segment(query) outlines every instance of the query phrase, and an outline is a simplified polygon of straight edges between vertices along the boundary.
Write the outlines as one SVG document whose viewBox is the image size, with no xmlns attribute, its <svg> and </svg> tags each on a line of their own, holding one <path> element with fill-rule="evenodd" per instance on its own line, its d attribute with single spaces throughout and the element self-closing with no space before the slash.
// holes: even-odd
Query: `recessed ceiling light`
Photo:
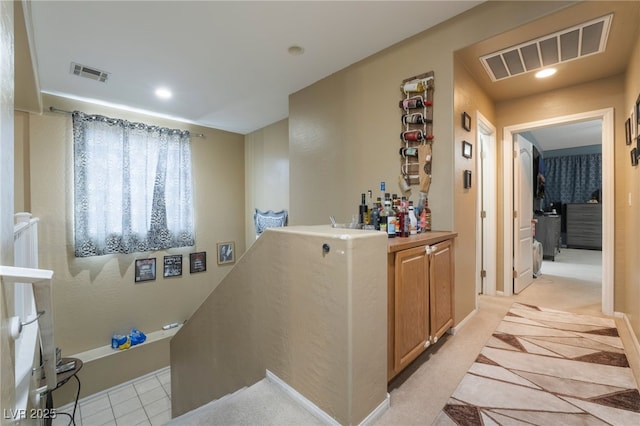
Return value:
<svg viewBox="0 0 640 426">
<path fill-rule="evenodd" d="M 165 88 L 158 88 L 155 92 L 156 96 L 162 99 L 168 99 L 172 97 L 172 94 L 170 90 Z"/>
<path fill-rule="evenodd" d="M 554 68 L 547 68 L 537 72 L 535 75 L 536 78 L 545 78 L 551 76 L 555 74 L 557 70 Z"/>
<path fill-rule="evenodd" d="M 288 53 L 293 56 L 298 56 L 303 54 L 304 52 L 304 48 L 300 46 L 296 45 L 295 45 L 288 47 Z"/>
</svg>

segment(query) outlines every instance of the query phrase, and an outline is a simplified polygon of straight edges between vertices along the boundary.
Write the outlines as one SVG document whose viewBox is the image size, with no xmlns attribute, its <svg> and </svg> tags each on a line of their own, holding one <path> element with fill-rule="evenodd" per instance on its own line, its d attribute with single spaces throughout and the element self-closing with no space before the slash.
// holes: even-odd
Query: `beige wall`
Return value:
<svg viewBox="0 0 640 426">
<path fill-rule="evenodd" d="M 39 226 L 40 268 L 54 270 L 55 342 L 67 356 L 109 344 L 113 332 L 126 332 L 135 326 L 147 334 L 160 329 L 164 324 L 185 321 L 232 267 L 216 264 L 216 242 L 236 241 L 236 257 L 245 251 L 244 229 L 244 139 L 242 135 L 179 123 L 46 95 L 43 104 L 65 110 L 79 109 L 85 112 L 184 129 L 205 134 L 204 138 L 192 137 L 192 154 L 196 220 L 196 247 L 156 252 L 79 258 L 73 256 L 73 196 L 72 131 L 70 115 L 60 113 L 28 114 L 28 130 L 22 134 L 29 137 L 24 143 L 30 154 L 31 192 L 24 197 L 30 201 L 32 213 L 41 219 Z M 134 284 L 134 260 L 154 256 L 157 260 L 157 280 Z M 162 278 L 163 256 L 167 254 L 184 254 L 182 277 Z M 205 250 L 208 254 L 206 273 L 189 274 L 189 252 Z M 122 356 L 119 375 L 130 369 L 139 375 L 140 369 L 129 365 Z M 149 362 L 149 370 L 159 368 L 158 362 Z M 168 360 L 166 353 L 156 355 L 166 364 Z"/>
<path fill-rule="evenodd" d="M 257 208 L 263 211 L 270 210 L 278 211 L 284 209 L 289 209 L 289 150 L 288 120 L 285 119 L 246 135 L 245 136 L 245 156 L 244 160 L 245 182 L 245 234 L 246 246 L 249 247 L 255 240 L 255 228 L 253 220 L 254 209 Z"/>
<path fill-rule="evenodd" d="M 635 140 L 631 146 L 616 150 L 616 166 L 620 165 L 620 171 L 616 170 L 616 195 L 620 194 L 621 201 L 616 203 L 616 208 L 620 207 L 621 211 L 616 214 L 616 219 L 621 216 L 621 223 L 616 222 L 616 248 L 621 245 L 620 260 L 616 262 L 616 267 L 620 263 L 620 267 L 616 271 L 622 278 L 624 285 L 616 294 L 617 308 L 627 314 L 638 338 L 640 338 L 640 264 L 636 255 L 640 252 L 640 242 L 637 237 L 640 233 L 640 225 L 637 220 L 640 215 L 640 170 L 636 167 L 630 167 L 629 153 L 630 149 L 636 146 Z M 626 74 L 624 104 L 620 114 L 622 121 L 630 116 L 631 111 L 640 95 L 640 47 L 640 34 L 639 32 Z M 622 148 L 621 141 L 616 141 L 616 147 Z M 631 197 L 632 203 L 631 207 L 627 202 L 627 197 Z M 622 127 L 621 138 L 625 135 Z M 618 236 L 622 241 L 618 243 Z M 636 133 L 640 136 L 640 132 Z"/>
<path fill-rule="evenodd" d="M 456 321 L 461 321 L 473 308 L 475 288 L 469 265 L 475 265 L 475 189 L 464 193 L 461 182 L 464 163 L 460 157 L 460 111 L 472 104 L 492 116 L 490 103 L 481 95 L 478 100 L 470 98 L 479 92 L 469 80 L 465 79 L 468 89 L 460 93 L 460 104 L 454 104 L 454 51 L 531 21 L 566 6 L 566 2 L 488 2 L 438 26 L 372 56 L 290 96 L 289 107 L 290 204 L 292 224 L 327 224 L 329 215 L 335 215 L 339 221 L 348 221 L 357 210 L 361 193 L 369 189 L 378 195 L 380 181 L 386 181 L 388 193 L 400 193 L 398 185 L 401 112 L 397 104 L 401 98 L 400 85 L 403 79 L 429 71 L 435 73 L 434 114 L 433 180 L 429 195 L 434 229 L 459 231 L 456 250 L 473 256 L 458 259 L 456 271 Z M 417 203 L 419 194 L 415 188 L 410 199 Z"/>
<path fill-rule="evenodd" d="M 454 171 L 454 211 L 455 229 L 459 233 L 455 243 L 456 287 L 455 295 L 456 305 L 456 322 L 460 321 L 475 308 L 475 291 L 477 266 L 476 245 L 477 225 L 478 217 L 476 213 L 478 200 L 478 169 L 479 150 L 476 145 L 478 132 L 476 124 L 478 110 L 488 120 L 495 125 L 495 110 L 493 101 L 485 94 L 459 60 L 454 62 L 454 109 L 453 116 L 458 119 L 454 122 L 454 153 L 453 157 Z M 462 140 L 472 143 L 472 159 L 468 159 L 462 156 Z M 463 170 L 472 170 L 472 185 L 471 189 L 465 189 L 463 183 Z M 470 133 L 463 129 L 461 124 L 463 111 L 470 115 L 472 124 Z"/>
<path fill-rule="evenodd" d="M 624 266 L 624 257 L 619 255 L 625 251 L 624 213 L 627 196 L 624 189 L 623 174 L 629 162 L 629 155 L 626 149 L 620 149 L 624 144 L 624 113 L 627 109 L 624 105 L 624 76 L 620 75 L 587 83 L 523 98 L 497 103 L 496 108 L 498 141 L 502 141 L 504 127 L 513 125 L 613 107 L 614 108 L 615 136 L 614 150 L 615 156 L 615 219 L 616 223 L 615 240 L 615 250 L 614 281 L 614 309 L 621 309 L 621 299 L 625 286 L 623 270 Z M 500 206 L 498 210 L 498 272 L 503 270 L 505 258 L 503 243 L 503 217 L 502 204 L 504 189 L 501 169 L 498 173 L 498 202 Z M 504 287 L 502 274 L 498 273 L 497 282 L 497 289 L 501 291 Z M 501 158 L 501 152 L 497 158 Z"/>
<path fill-rule="evenodd" d="M 171 340 L 172 416 L 177 416 L 219 397 L 265 378 L 265 369 L 270 371 L 339 422 L 346 425 L 358 424 L 386 399 L 387 311 L 386 255 L 387 239 L 383 233 L 365 233 L 356 230 L 334 229 L 328 226 L 290 227 L 267 231 L 253 244 L 237 265 Z M 323 252 L 323 244 L 329 245 L 329 252 Z"/>
</svg>

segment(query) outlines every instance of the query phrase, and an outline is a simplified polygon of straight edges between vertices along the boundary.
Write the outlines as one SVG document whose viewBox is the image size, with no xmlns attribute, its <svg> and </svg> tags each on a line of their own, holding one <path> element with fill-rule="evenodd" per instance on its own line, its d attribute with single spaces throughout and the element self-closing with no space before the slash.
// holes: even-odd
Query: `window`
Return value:
<svg viewBox="0 0 640 426">
<path fill-rule="evenodd" d="M 75 110 L 73 114 L 74 162 L 74 212 L 75 256 L 82 257 L 119 253 L 141 252 L 194 245 L 193 203 L 191 169 L 190 136 L 189 132 L 87 114 Z"/>
</svg>

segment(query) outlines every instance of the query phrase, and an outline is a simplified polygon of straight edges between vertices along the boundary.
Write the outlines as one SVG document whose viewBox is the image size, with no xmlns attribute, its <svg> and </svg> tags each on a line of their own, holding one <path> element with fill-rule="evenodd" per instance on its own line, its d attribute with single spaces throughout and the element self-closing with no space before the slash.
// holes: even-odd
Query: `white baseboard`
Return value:
<svg viewBox="0 0 640 426">
<path fill-rule="evenodd" d="M 450 329 L 450 334 L 454 335 L 461 329 L 465 326 L 467 322 L 471 320 L 471 318 L 477 314 L 479 308 L 475 308 L 474 310 L 469 313 L 466 317 L 455 326 Z"/>
<path fill-rule="evenodd" d="M 317 418 L 327 425 L 336 426 L 340 426 L 340 423 L 312 402 L 274 374 L 268 370 L 266 370 L 266 378 L 294 399 L 303 407 Z M 390 396 L 387 392 L 385 400 L 374 409 L 359 425 L 366 426 L 374 424 L 390 406 Z"/>
<path fill-rule="evenodd" d="M 639 342 L 632 326 L 627 315 L 623 313 L 615 312 L 614 314 L 615 316 L 623 318 L 626 326 L 628 330 L 631 337 L 634 348 L 639 357 L 640 357 L 640 342 Z"/>
</svg>

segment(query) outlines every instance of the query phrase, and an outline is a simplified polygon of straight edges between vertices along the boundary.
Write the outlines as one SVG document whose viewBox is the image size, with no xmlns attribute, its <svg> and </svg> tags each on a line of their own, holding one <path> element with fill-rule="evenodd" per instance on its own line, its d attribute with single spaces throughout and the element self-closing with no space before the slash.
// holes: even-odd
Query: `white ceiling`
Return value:
<svg viewBox="0 0 640 426">
<path fill-rule="evenodd" d="M 581 146 L 598 145 L 602 143 L 602 120 L 592 120 L 588 121 L 560 125 L 535 129 L 527 132 L 523 132 L 523 136 L 532 142 L 543 151 L 573 148 Z"/>
<path fill-rule="evenodd" d="M 42 92 L 89 101 L 117 105 L 215 128 L 246 134 L 287 117 L 289 95 L 331 74 L 394 44 L 478 5 L 483 1 L 129 1 L 29 1 L 25 14 L 35 60 L 36 76 Z M 107 84 L 75 76 L 69 72 L 72 61 L 110 73 Z M 160 85 L 173 90 L 173 99 L 163 101 L 155 98 L 154 91 Z M 292 56 L 286 51 L 292 44 L 305 48 L 304 55 Z"/>
</svg>

